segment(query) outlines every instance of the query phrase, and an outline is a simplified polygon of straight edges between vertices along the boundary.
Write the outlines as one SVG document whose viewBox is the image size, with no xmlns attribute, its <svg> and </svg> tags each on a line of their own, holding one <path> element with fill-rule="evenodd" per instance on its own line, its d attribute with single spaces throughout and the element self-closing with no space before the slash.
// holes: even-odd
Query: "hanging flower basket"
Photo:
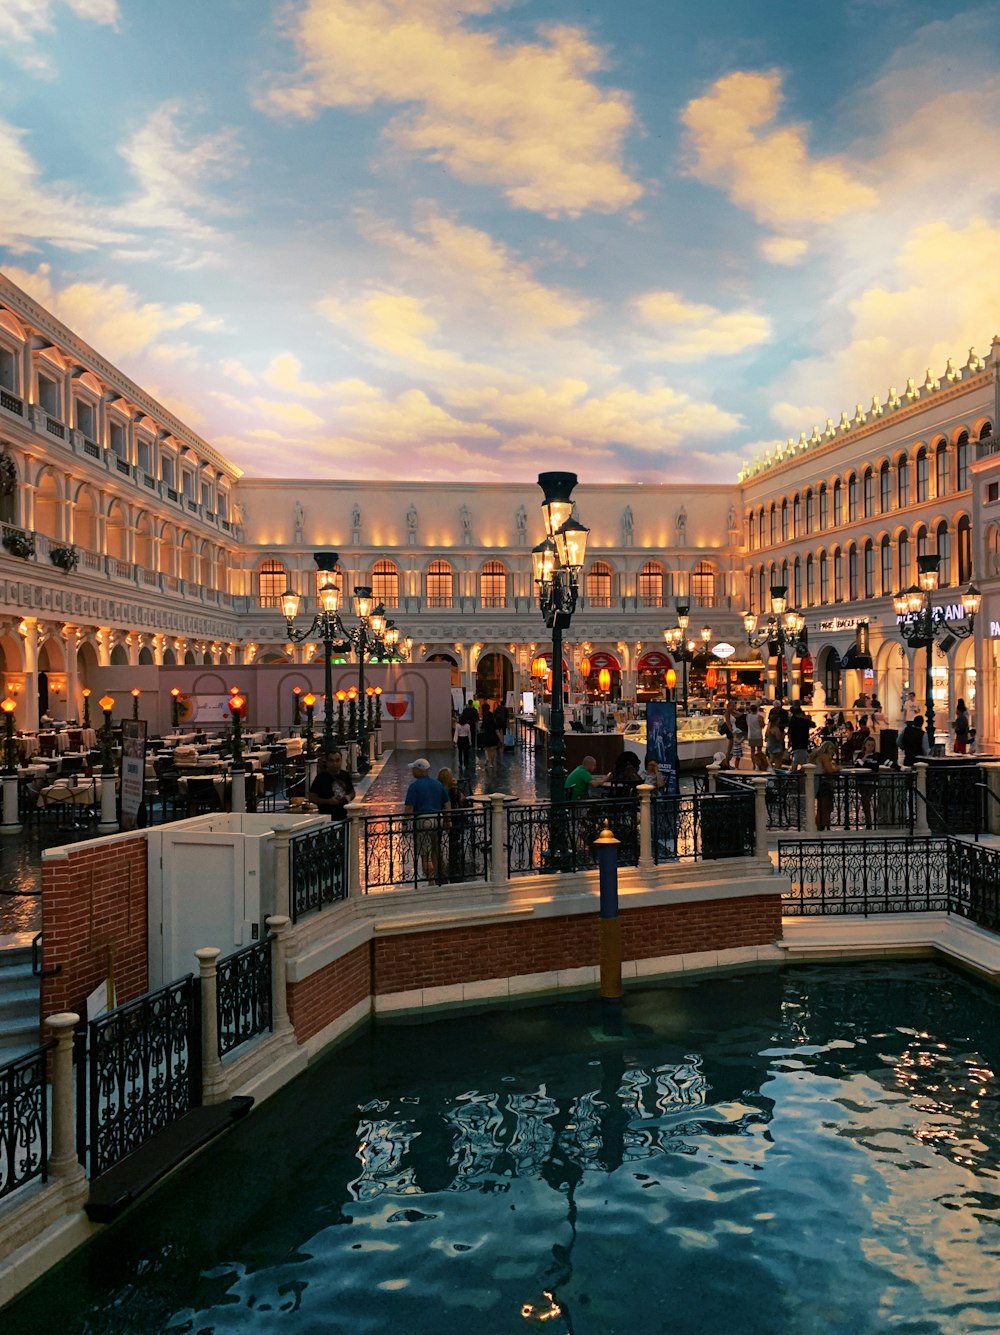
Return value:
<svg viewBox="0 0 1000 1335">
<path fill-rule="evenodd" d="M 20 530 L 9 530 L 4 533 L 2 540 L 2 545 L 11 555 L 25 559 L 33 557 L 35 553 L 35 539 L 33 534 L 26 533 Z"/>
<path fill-rule="evenodd" d="M 79 563 L 79 556 L 74 546 L 55 546 L 50 548 L 49 556 L 53 564 L 68 573 L 76 569 Z"/>
</svg>

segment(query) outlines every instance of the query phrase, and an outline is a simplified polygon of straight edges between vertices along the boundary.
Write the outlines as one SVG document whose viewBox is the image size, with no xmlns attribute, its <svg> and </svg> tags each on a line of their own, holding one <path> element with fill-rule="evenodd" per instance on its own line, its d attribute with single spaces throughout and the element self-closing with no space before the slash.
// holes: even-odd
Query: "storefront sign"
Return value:
<svg viewBox="0 0 1000 1335">
<path fill-rule="evenodd" d="M 817 623 L 817 629 L 821 632 L 833 632 L 845 630 L 855 630 L 862 624 L 877 623 L 878 617 L 867 617 L 861 618 L 853 617 L 843 618 L 835 617 Z"/>
<path fill-rule="evenodd" d="M 932 618 L 935 623 L 944 623 L 955 620 L 959 621 L 965 619 L 967 615 L 961 604 L 951 604 L 943 606 L 932 607 Z M 897 623 L 901 625 L 915 620 L 924 613 L 918 612 L 897 615 Z"/>
</svg>

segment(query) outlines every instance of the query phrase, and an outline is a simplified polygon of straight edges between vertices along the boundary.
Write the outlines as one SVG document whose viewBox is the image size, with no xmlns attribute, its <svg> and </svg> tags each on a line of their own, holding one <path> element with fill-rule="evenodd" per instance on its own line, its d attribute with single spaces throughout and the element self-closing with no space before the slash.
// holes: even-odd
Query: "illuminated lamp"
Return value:
<svg viewBox="0 0 1000 1335">
<path fill-rule="evenodd" d="M 538 655 L 532 662 L 531 667 L 531 676 L 536 679 L 541 680 L 547 677 L 549 670 L 547 659 L 542 655 Z"/>
<path fill-rule="evenodd" d="M 670 668 L 665 671 L 664 677 L 666 685 L 668 689 L 673 690 L 676 684 L 677 676 L 675 669 Z"/>
<path fill-rule="evenodd" d="M 600 691 L 605 694 L 610 693 L 611 681 L 611 672 L 606 666 L 600 669 L 598 676 L 598 683 Z"/>
<path fill-rule="evenodd" d="M 710 689 L 715 689 L 718 679 L 718 675 L 716 669 L 713 667 L 709 667 L 706 673 L 706 686 Z"/>
<path fill-rule="evenodd" d="M 581 658 L 580 665 L 580 672 L 582 677 L 589 678 L 592 666 L 590 658 L 585 655 Z"/>
</svg>

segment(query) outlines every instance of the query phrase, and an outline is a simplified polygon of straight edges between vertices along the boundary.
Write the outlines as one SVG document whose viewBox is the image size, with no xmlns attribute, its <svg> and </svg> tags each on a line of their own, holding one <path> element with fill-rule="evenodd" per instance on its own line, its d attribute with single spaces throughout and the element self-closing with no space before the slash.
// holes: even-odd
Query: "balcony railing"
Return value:
<svg viewBox="0 0 1000 1335">
<path fill-rule="evenodd" d="M 10 412 L 20 416 L 24 416 L 24 405 L 22 399 L 7 390 L 0 390 L 0 407 Z"/>
<path fill-rule="evenodd" d="M 65 439 L 66 429 L 64 425 L 56 419 L 46 416 L 46 431 L 60 439 Z"/>
<path fill-rule="evenodd" d="M 93 458 L 99 460 L 101 456 L 101 449 L 94 441 L 84 438 L 83 443 L 84 453 Z"/>
</svg>

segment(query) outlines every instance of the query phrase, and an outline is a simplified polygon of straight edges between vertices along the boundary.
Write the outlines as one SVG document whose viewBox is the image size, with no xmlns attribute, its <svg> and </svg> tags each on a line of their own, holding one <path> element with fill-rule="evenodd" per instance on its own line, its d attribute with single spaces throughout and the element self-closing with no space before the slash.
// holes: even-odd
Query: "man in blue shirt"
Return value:
<svg viewBox="0 0 1000 1335">
<path fill-rule="evenodd" d="M 414 817 L 415 850 L 420 859 L 424 874 L 428 882 L 433 884 L 438 881 L 440 861 L 440 830 L 443 819 L 442 814 L 448 803 L 448 795 L 443 785 L 436 779 L 430 777 L 430 762 L 422 758 L 411 762 L 410 767 L 413 777 L 407 789 L 404 800 L 404 812 Z"/>
</svg>

